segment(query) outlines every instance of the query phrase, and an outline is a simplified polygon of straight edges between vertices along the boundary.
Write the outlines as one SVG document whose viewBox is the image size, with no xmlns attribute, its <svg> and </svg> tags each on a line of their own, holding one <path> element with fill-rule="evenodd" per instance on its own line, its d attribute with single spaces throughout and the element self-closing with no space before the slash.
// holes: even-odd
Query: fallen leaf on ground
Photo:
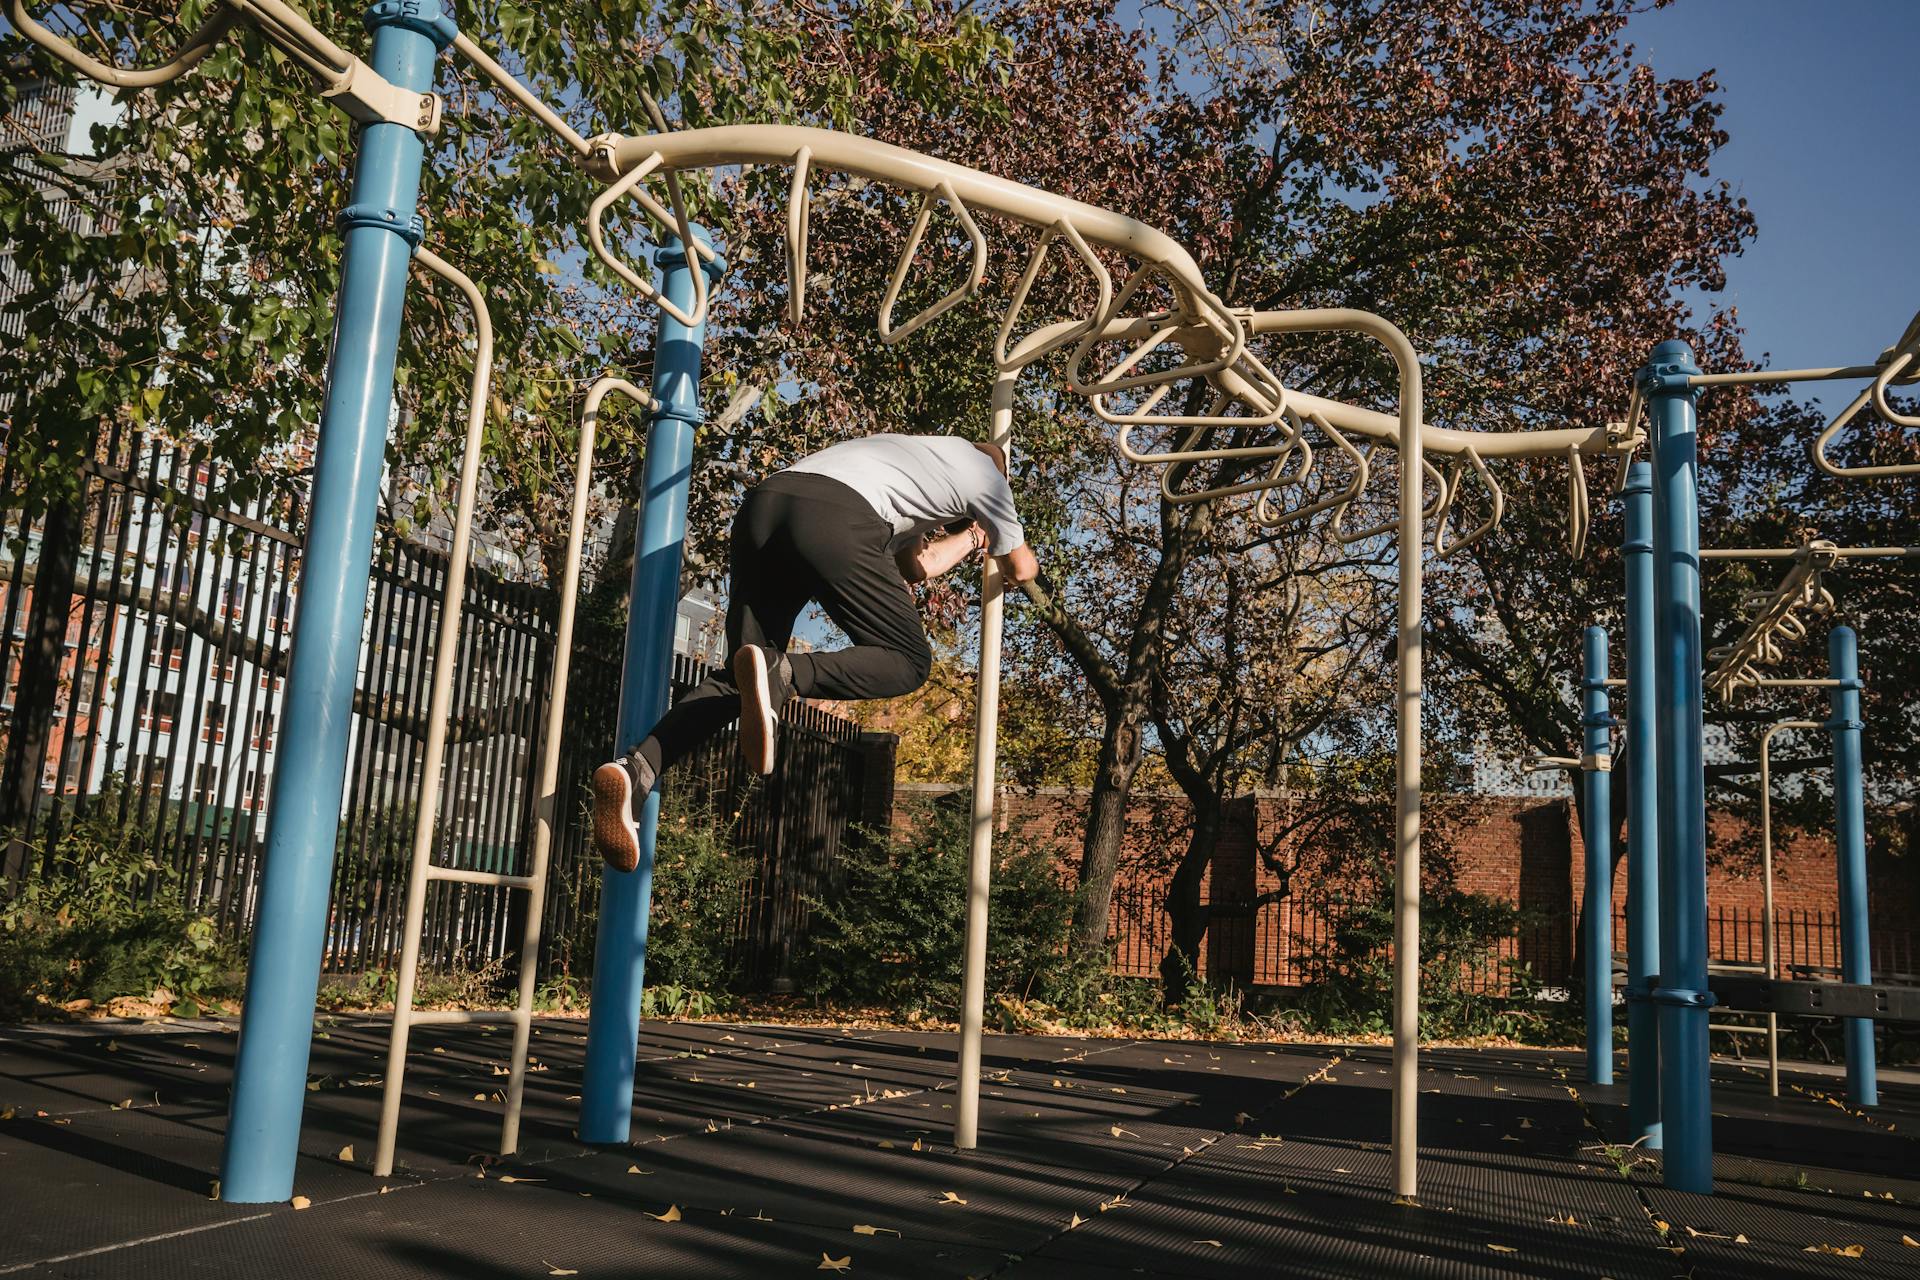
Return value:
<svg viewBox="0 0 1920 1280">
<path fill-rule="evenodd" d="M 820 1263 L 815 1270 L 843 1272 L 851 1271 L 851 1254 L 835 1260 L 823 1251 Z"/>
<path fill-rule="evenodd" d="M 354 1147 L 350 1144 L 341 1149 L 337 1155 L 337 1159 L 343 1162 L 352 1162 L 354 1158 Z"/>
<path fill-rule="evenodd" d="M 219 1179 L 214 1179 L 212 1182 L 209 1197 L 210 1200 L 217 1201 L 220 1199 L 221 1183 Z"/>
<path fill-rule="evenodd" d="M 572 1276 L 578 1274 L 577 1269 L 557 1267 L 542 1259 L 542 1265 L 548 1267 L 548 1276 Z"/>
<path fill-rule="evenodd" d="M 548 1181 L 544 1179 L 535 1179 L 511 1176 L 503 1176 L 498 1179 L 499 1182 L 507 1184 L 522 1183 L 538 1183 Z"/>
<path fill-rule="evenodd" d="M 1570 1211 L 1563 1214 L 1553 1216 L 1547 1220 L 1551 1223 L 1557 1225 L 1578 1226 L 1582 1225 Z"/>
<path fill-rule="evenodd" d="M 1515 1248 L 1499 1244 L 1489 1243 L 1487 1247 L 1492 1251 L 1511 1254 L 1518 1252 Z"/>
<path fill-rule="evenodd" d="M 305 1196 L 294 1196 L 290 1202 L 293 1209 L 298 1210 L 304 1210 L 311 1206 L 311 1200 Z"/>
<path fill-rule="evenodd" d="M 1210 1246 L 1216 1248 L 1223 1248 L 1222 1242 L 1216 1239 L 1205 1239 L 1201 1240 L 1195 1240 L 1191 1243 Z"/>
<path fill-rule="evenodd" d="M 1865 1250 L 1863 1245 L 1855 1244 L 1839 1247 L 1823 1243 L 1808 1246 L 1802 1251 L 1811 1253 L 1858 1258 L 1864 1255 Z"/>
<path fill-rule="evenodd" d="M 1901 1243 L 1906 1246 L 1920 1248 L 1920 1240 L 1917 1240 L 1910 1236 L 1902 1234 Z"/>
<path fill-rule="evenodd" d="M 641 1175 L 650 1176 L 651 1171 L 643 1170 L 636 1165 L 630 1165 L 626 1172 L 632 1175 Z"/>
<path fill-rule="evenodd" d="M 950 1190 L 945 1192 L 937 1203 L 966 1205 L 968 1202 L 959 1196 L 956 1192 Z"/>
<path fill-rule="evenodd" d="M 855 1224 L 852 1229 L 855 1234 L 874 1236 L 885 1234 L 901 1237 L 901 1232 L 893 1229 L 881 1228 L 868 1224 Z"/>
<path fill-rule="evenodd" d="M 1118 1138 L 1124 1136 L 1132 1136 L 1137 1137 L 1138 1135 L 1117 1125 L 1113 1125 L 1110 1130 L 1111 1136 Z"/>
<path fill-rule="evenodd" d="M 1072 1230 L 1083 1224 L 1084 1221 L 1076 1212 L 1072 1218 L 1067 1229 Z"/>
<path fill-rule="evenodd" d="M 1734 1238 L 1726 1234 L 1703 1231 L 1688 1226 L 1684 1228 L 1688 1236 L 1694 1238 L 1714 1239 L 1730 1241 Z"/>
<path fill-rule="evenodd" d="M 660 1222 L 667 1223 L 678 1222 L 682 1220 L 681 1212 L 676 1205 L 671 1205 L 665 1212 L 658 1214 L 649 1213 L 645 1215 Z"/>
</svg>

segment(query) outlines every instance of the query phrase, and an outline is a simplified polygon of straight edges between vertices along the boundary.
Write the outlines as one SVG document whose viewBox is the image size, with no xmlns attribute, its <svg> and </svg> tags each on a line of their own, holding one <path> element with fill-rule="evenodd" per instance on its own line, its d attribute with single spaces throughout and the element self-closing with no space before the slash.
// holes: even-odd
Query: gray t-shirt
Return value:
<svg viewBox="0 0 1920 1280">
<path fill-rule="evenodd" d="M 961 519 L 976 520 L 987 532 L 989 554 L 1003 556 L 1026 542 L 1009 484 L 988 456 L 963 437 L 883 433 L 839 443 L 806 458 L 788 469 L 792 472 L 821 475 L 837 481 L 858 492 L 896 532 L 890 550 L 919 535 Z"/>
</svg>

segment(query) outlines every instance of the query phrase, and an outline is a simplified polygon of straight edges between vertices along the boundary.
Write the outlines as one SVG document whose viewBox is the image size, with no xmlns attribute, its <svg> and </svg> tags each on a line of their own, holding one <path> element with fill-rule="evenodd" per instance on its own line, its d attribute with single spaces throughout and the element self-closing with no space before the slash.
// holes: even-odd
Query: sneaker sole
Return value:
<svg viewBox="0 0 1920 1280">
<path fill-rule="evenodd" d="M 593 837 L 596 850 L 608 865 L 618 871 L 630 872 L 636 869 L 639 856 L 638 830 L 631 813 L 631 780 L 625 768 L 618 761 L 600 765 L 592 774 L 593 806 Z"/>
<path fill-rule="evenodd" d="M 772 710 L 767 665 L 761 649 L 756 646 L 747 646 L 734 656 L 733 673 L 741 695 L 740 737 L 743 754 L 750 768 L 762 776 L 770 775 L 774 766 L 776 718 Z"/>
</svg>

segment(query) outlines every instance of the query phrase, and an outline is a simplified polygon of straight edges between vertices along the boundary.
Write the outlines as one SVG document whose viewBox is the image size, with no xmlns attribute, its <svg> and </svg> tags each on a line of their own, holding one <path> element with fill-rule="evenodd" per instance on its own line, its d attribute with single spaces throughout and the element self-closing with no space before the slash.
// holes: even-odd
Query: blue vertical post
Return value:
<svg viewBox="0 0 1920 1280">
<path fill-rule="evenodd" d="M 1630 465 L 1625 488 L 1625 540 L 1623 544 L 1626 608 L 1628 847 L 1627 902 L 1627 1060 L 1630 1130 L 1645 1150 L 1660 1150 L 1662 1142 L 1657 1011 L 1650 999 L 1659 975 L 1658 814 L 1656 647 L 1652 526 L 1652 467 L 1641 460 Z"/>
<path fill-rule="evenodd" d="M 1831 690 L 1831 718 L 1828 723 L 1833 745 L 1833 777 L 1840 917 L 1841 976 L 1844 983 L 1872 983 L 1866 864 L 1861 700 L 1856 635 L 1850 627 L 1839 626 L 1832 629 L 1829 639 L 1830 676 L 1838 682 Z M 1864 1018 L 1844 1018 L 1848 1102 L 1859 1107 L 1878 1105 L 1873 1020 Z"/>
<path fill-rule="evenodd" d="M 370 573 L 374 521 L 391 409 L 398 336 L 411 255 L 420 238 L 415 213 L 425 146 L 421 137 L 406 126 L 376 122 L 360 129 L 350 204 L 340 216 L 347 233 L 284 699 L 281 731 L 221 1179 L 222 1199 L 245 1204 L 286 1200 L 292 1192 L 334 855 L 340 818 L 353 697 Z M 438 55 L 457 35 L 454 21 L 437 0 L 382 0 L 367 11 L 373 69 L 404 90 L 430 91 Z"/>
<path fill-rule="evenodd" d="M 1611 730 L 1615 723 L 1610 713 L 1608 690 L 1608 635 L 1603 627 L 1589 626 L 1585 633 L 1583 672 L 1583 724 L 1582 783 L 1584 788 L 1586 873 L 1582 915 L 1586 961 L 1586 1080 L 1595 1085 L 1613 1084 L 1611 780 Z"/>
<path fill-rule="evenodd" d="M 1657 639 L 1655 697 L 1660 888 L 1660 980 L 1651 997 L 1659 1009 L 1664 1134 L 1663 1179 L 1669 1188 L 1705 1194 L 1713 1191 L 1710 1084 L 1708 959 L 1706 937 L 1705 807 L 1696 394 L 1687 379 L 1700 372 L 1685 342 L 1669 341 L 1657 345 L 1638 378 L 1653 428 L 1653 550 Z"/>
<path fill-rule="evenodd" d="M 651 393 L 655 404 L 647 442 L 616 732 L 616 749 L 623 754 L 637 746 L 667 708 L 695 429 L 702 419 L 698 390 L 706 326 L 686 327 L 662 311 L 657 332 Z M 629 1139 L 660 790 L 656 787 L 639 815 L 640 857 L 634 872 L 604 870 L 593 974 L 591 1007 L 578 1136 L 590 1143 L 624 1143 Z M 695 264 L 677 238 L 670 236 L 654 253 L 664 295 L 685 311 L 693 309 Z M 718 257 L 704 264 L 710 286 L 716 284 L 725 265 Z M 705 229 L 693 227 L 695 238 L 710 245 Z"/>
</svg>

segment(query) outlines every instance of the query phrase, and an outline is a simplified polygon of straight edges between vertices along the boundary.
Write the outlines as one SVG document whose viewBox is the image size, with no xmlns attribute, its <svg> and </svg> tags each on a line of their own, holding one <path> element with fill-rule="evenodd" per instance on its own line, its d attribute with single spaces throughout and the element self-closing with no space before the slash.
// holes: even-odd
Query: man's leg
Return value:
<svg viewBox="0 0 1920 1280">
<path fill-rule="evenodd" d="M 854 643 L 850 648 L 828 653 L 782 653 L 749 644 L 735 654 L 733 668 L 740 691 L 741 746 L 749 765 L 764 774 L 772 769 L 779 711 L 793 695 L 840 699 L 875 699 L 905 694 L 925 682 L 932 658 L 913 600 L 888 549 L 894 531 L 854 491 L 822 477 L 800 477 L 815 482 L 787 513 L 785 537 L 791 549 L 794 577 L 809 581 L 813 595 Z"/>
<path fill-rule="evenodd" d="M 595 844 L 604 858 L 617 869 L 630 870 L 637 865 L 639 846 L 636 817 L 640 804 L 666 769 L 723 730 L 740 714 L 740 700 L 729 663 L 721 665 L 675 702 L 627 758 L 602 765 L 593 773 Z M 810 594 L 804 571 L 796 573 L 781 539 L 785 505 L 780 495 L 756 491 L 749 494 L 734 524 L 730 555 L 730 588 L 726 627 L 729 655 L 750 644 L 783 649 L 790 639 L 792 626 Z"/>
<path fill-rule="evenodd" d="M 789 528 L 795 558 L 813 584 L 813 596 L 853 643 L 838 651 L 790 654 L 791 694 L 828 699 L 866 700 L 892 697 L 912 691 L 925 682 L 931 666 L 931 653 L 914 600 L 888 550 L 893 531 L 886 522 L 823 503 L 811 503 L 793 513 Z"/>
</svg>

